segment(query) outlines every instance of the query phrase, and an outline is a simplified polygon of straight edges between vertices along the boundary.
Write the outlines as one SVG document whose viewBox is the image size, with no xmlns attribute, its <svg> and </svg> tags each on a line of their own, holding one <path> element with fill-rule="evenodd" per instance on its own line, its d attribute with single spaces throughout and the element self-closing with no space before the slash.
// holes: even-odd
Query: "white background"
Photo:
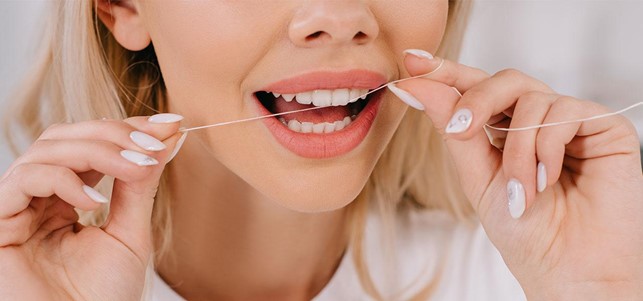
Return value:
<svg viewBox="0 0 643 301">
<path fill-rule="evenodd" d="M 500 1 L 478 0 L 470 21 L 461 62 L 493 73 L 506 68 L 515 68 L 544 81 L 560 93 L 601 102 L 615 110 L 643 100 L 643 1 L 603 0 L 599 1 L 543 0 L 504 0 Z M 25 72 L 34 52 L 33 46 L 37 40 L 37 34 L 45 2 L 41 0 L 0 0 L 0 110 L 4 110 L 10 90 Z M 6 142 L 0 139 L 0 174 L 4 171 L 13 159 L 6 148 Z M 643 107 L 626 114 L 637 125 L 639 136 L 643 138 Z M 400 0 L 378 0 L 383 1 L 404 1 Z"/>
</svg>

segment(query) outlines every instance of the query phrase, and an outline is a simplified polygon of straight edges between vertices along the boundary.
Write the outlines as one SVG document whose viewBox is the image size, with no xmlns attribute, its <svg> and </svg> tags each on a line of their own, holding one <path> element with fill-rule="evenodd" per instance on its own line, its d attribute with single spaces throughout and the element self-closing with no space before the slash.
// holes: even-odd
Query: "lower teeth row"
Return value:
<svg viewBox="0 0 643 301">
<path fill-rule="evenodd" d="M 327 122 L 319 123 L 303 122 L 293 119 L 287 122 L 284 118 L 279 118 L 280 121 L 291 130 L 295 132 L 304 133 L 315 133 L 319 134 L 324 133 L 330 133 L 334 132 L 339 131 L 345 128 L 354 120 L 356 116 L 352 116 L 350 117 L 346 116 L 343 120 L 336 121 L 331 123 Z"/>
</svg>

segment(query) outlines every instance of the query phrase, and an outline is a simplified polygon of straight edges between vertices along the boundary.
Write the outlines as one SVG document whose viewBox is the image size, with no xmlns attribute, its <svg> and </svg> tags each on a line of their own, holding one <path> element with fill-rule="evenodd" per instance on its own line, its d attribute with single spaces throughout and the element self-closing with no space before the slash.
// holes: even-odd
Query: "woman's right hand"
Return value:
<svg viewBox="0 0 643 301">
<path fill-rule="evenodd" d="M 140 300 L 144 284 L 145 274 L 152 251 L 151 217 L 154 200 L 162 171 L 181 137 L 179 127 L 180 115 L 155 115 L 156 124 L 143 117 L 134 117 L 123 121 L 107 120 L 55 125 L 47 129 L 22 157 L 17 159 L 0 180 L 0 300 Z M 74 209 L 97 210 L 106 199 L 92 188 L 106 175 L 115 178 L 108 219 L 101 227 L 83 226 L 78 223 L 78 216 Z"/>
</svg>

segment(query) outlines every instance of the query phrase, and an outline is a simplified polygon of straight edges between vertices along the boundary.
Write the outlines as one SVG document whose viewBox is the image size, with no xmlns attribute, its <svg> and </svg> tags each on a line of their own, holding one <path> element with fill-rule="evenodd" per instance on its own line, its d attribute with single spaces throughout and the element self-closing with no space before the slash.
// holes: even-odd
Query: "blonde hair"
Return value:
<svg viewBox="0 0 643 301">
<path fill-rule="evenodd" d="M 22 153 L 18 144 L 20 134 L 24 134 L 29 142 L 34 140 L 51 124 L 62 122 L 75 122 L 103 118 L 121 119 L 128 116 L 149 115 L 165 111 L 166 97 L 165 88 L 152 45 L 139 52 L 128 51 L 118 44 L 105 26 L 96 18 L 93 1 L 53 1 L 52 17 L 33 69 L 24 85 L 13 98 L 17 100 L 9 111 L 5 133 L 15 154 Z M 360 280 L 365 290 L 377 300 L 383 299 L 372 280 L 364 260 L 363 240 L 369 201 L 374 203 L 386 228 L 392 229 L 396 211 L 402 208 L 437 209 L 449 212 L 462 221 L 472 215 L 472 210 L 460 189 L 453 165 L 443 142 L 423 113 L 415 110 L 408 110 L 394 136 L 376 166 L 361 194 L 349 207 L 350 216 L 351 245 Z M 437 55 L 454 61 L 458 57 L 462 39 L 471 4 L 469 0 L 449 0 L 448 22 L 444 38 Z M 169 249 L 171 238 L 171 217 L 168 186 L 162 180 L 154 207 L 152 221 L 156 251 L 156 260 L 162 260 Z M 83 222 L 91 224 L 101 224 L 107 214 L 107 209 L 82 216 Z M 436 279 L 412 299 L 425 300 L 438 283 Z"/>
</svg>

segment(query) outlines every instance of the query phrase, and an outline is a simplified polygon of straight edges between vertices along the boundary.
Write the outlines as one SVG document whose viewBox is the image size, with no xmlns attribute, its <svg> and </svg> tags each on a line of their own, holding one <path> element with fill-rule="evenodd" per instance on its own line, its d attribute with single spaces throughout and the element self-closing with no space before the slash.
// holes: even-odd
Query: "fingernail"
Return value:
<svg viewBox="0 0 643 301">
<path fill-rule="evenodd" d="M 414 97 L 409 93 L 399 88 L 394 84 L 388 84 L 387 87 L 391 92 L 397 96 L 397 97 L 408 105 L 418 110 L 424 111 L 423 110 L 425 109 L 423 105 Z"/>
<path fill-rule="evenodd" d="M 137 131 L 130 132 L 130 137 L 133 142 L 142 148 L 148 151 L 160 151 L 165 149 L 166 145 L 157 139 L 145 133 Z"/>
<path fill-rule="evenodd" d="M 180 115 L 171 113 L 160 113 L 162 114 L 157 114 L 152 116 L 148 118 L 148 122 L 152 123 L 161 124 L 172 123 L 177 122 L 183 120 L 184 117 Z"/>
<path fill-rule="evenodd" d="M 91 198 L 94 201 L 98 203 L 108 203 L 109 201 L 107 198 L 97 191 L 91 187 L 87 185 L 83 185 L 83 190 L 87 196 Z"/>
<path fill-rule="evenodd" d="M 159 162 L 155 159 L 144 154 L 129 150 L 124 150 L 120 152 L 120 153 L 122 157 L 131 162 L 138 165 L 139 166 L 148 166 L 157 165 Z"/>
<path fill-rule="evenodd" d="M 470 126 L 473 118 L 473 114 L 471 110 L 464 108 L 457 111 L 450 120 L 445 130 L 446 133 L 461 133 L 467 130 Z"/>
<path fill-rule="evenodd" d="M 183 132 L 182 136 L 181 136 L 176 145 L 174 149 L 167 162 L 169 162 L 174 159 L 175 155 L 176 156 L 183 145 L 187 137 L 188 133 L 189 132 Z"/>
<path fill-rule="evenodd" d="M 510 215 L 515 219 L 519 219 L 523 214 L 525 210 L 525 193 L 523 185 L 516 179 L 512 179 L 507 183 L 507 188 L 508 204 Z"/>
<path fill-rule="evenodd" d="M 409 54 L 415 56 L 419 58 L 424 59 L 432 60 L 434 57 L 432 54 L 426 51 L 418 49 L 406 49 L 408 50 L 404 50 L 405 55 L 406 54 Z"/>
<path fill-rule="evenodd" d="M 538 192 L 542 192 L 546 189 L 547 185 L 547 176 L 546 169 L 545 165 L 541 162 L 539 162 L 537 168 L 537 188 Z"/>
</svg>

